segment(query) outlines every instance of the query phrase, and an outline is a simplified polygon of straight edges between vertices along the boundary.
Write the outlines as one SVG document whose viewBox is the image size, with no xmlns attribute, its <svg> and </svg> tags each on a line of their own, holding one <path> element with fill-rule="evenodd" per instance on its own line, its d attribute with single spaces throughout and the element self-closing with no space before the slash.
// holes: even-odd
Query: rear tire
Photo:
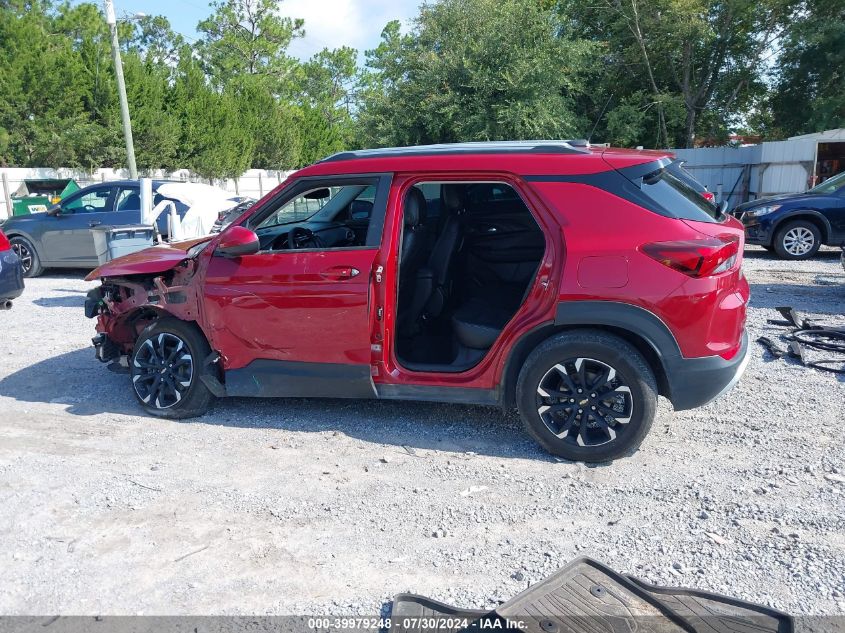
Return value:
<svg viewBox="0 0 845 633">
<path fill-rule="evenodd" d="M 572 461 L 606 462 L 635 452 L 650 429 L 656 412 L 657 386 L 653 371 L 640 353 L 624 340 L 597 330 L 577 330 L 556 335 L 541 343 L 528 357 L 519 375 L 516 390 L 518 408 L 527 432 L 548 452 Z"/>
<path fill-rule="evenodd" d="M 800 220 L 785 223 L 776 233 L 773 243 L 774 250 L 779 257 L 790 260 L 802 260 L 811 258 L 817 253 L 821 245 L 822 238 L 821 233 L 816 225 L 808 221 Z"/>
<path fill-rule="evenodd" d="M 10 237 L 9 240 L 12 250 L 17 254 L 21 262 L 22 271 L 24 276 L 28 278 L 36 277 L 42 274 L 45 270 L 41 263 L 35 248 L 29 240 L 21 236 Z"/>
<path fill-rule="evenodd" d="M 206 412 L 215 398 L 200 378 L 204 361 L 211 351 L 204 336 L 195 325 L 175 318 L 163 318 L 152 323 L 143 330 L 137 340 L 129 360 L 130 377 L 135 397 L 146 412 L 154 416 L 172 419 L 181 419 L 199 416 Z"/>
</svg>

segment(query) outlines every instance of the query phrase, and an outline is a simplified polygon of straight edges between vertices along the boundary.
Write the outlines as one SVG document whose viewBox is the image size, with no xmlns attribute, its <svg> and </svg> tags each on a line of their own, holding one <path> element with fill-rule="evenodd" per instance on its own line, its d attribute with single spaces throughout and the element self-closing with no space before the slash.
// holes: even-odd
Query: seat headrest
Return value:
<svg viewBox="0 0 845 633">
<path fill-rule="evenodd" d="M 125 210 L 129 210 L 140 209 L 140 194 L 132 193 L 128 196 L 119 204 L 118 209 L 120 211 Z"/>
<path fill-rule="evenodd" d="M 464 209 L 465 205 L 466 189 L 465 185 L 455 184 L 443 184 L 441 187 L 441 199 L 445 212 L 450 214 Z"/>
<path fill-rule="evenodd" d="M 426 218 L 427 204 L 425 197 L 421 191 L 415 187 L 411 187 L 406 196 L 403 213 L 404 219 L 404 225 L 407 227 L 415 227 L 424 222 Z"/>
</svg>

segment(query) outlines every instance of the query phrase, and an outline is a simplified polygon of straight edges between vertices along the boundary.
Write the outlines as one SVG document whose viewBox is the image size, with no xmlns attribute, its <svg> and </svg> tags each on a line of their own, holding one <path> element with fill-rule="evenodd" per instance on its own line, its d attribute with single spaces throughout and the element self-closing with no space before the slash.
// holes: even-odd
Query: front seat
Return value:
<svg viewBox="0 0 845 633">
<path fill-rule="evenodd" d="M 122 200 L 118 206 L 117 211 L 125 211 L 140 210 L 141 204 L 140 195 L 136 193 L 132 193 Z"/>
</svg>

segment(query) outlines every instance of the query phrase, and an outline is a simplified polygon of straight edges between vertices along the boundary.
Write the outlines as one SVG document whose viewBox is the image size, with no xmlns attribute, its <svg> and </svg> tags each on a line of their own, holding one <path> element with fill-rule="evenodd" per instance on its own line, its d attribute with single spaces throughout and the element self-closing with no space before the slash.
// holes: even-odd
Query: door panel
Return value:
<svg viewBox="0 0 845 633">
<path fill-rule="evenodd" d="M 83 226 L 88 230 L 87 220 L 83 214 L 62 214 L 45 218 L 44 222 L 46 226 L 42 236 L 42 241 L 45 261 L 51 264 L 72 266 L 85 259 L 79 255 L 80 248 L 78 244 L 79 232 Z"/>
<path fill-rule="evenodd" d="M 210 260 L 205 279 L 205 319 L 214 348 L 223 352 L 227 371 L 242 368 L 259 359 L 292 363 L 323 365 L 329 374 L 336 373 L 337 365 L 357 365 L 367 370 L 356 375 L 369 377 L 371 350 L 370 332 L 373 318 L 370 299 L 371 274 L 378 248 L 266 252 L 232 259 L 214 256 Z M 320 380 L 320 370 L 311 366 L 312 380 Z M 277 395 L 314 395 L 310 393 L 288 393 Z M 337 383 L 336 374 L 326 385 Z M 296 366 L 288 365 L 289 371 L 296 371 Z"/>
<path fill-rule="evenodd" d="M 106 222 L 111 215 L 113 186 L 102 186 L 88 190 L 84 190 L 62 202 L 60 215 L 49 218 L 52 222 L 45 231 L 42 238 L 46 260 L 55 265 L 81 266 L 98 264 L 91 228 Z"/>
</svg>

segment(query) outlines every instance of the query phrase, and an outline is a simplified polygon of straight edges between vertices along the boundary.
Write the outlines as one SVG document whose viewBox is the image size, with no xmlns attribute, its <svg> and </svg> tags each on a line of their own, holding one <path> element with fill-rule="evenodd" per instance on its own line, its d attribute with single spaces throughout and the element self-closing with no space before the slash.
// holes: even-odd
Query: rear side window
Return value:
<svg viewBox="0 0 845 633">
<path fill-rule="evenodd" d="M 682 219 L 707 222 L 719 222 L 722 218 L 717 207 L 709 202 L 698 192 L 680 178 L 663 166 L 644 175 L 637 183 L 643 193 L 653 202 L 673 216 Z"/>
</svg>

